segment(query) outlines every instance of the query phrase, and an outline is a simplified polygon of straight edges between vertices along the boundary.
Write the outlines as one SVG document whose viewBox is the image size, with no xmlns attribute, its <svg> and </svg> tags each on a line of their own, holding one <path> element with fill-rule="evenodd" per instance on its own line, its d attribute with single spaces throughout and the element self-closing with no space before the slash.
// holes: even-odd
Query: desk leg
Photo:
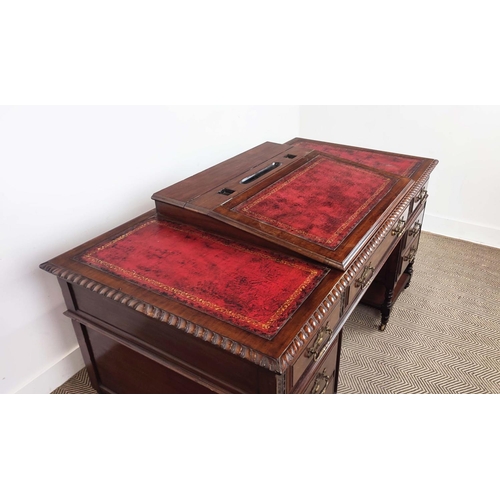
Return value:
<svg viewBox="0 0 500 500">
<path fill-rule="evenodd" d="M 408 275 L 409 275 L 409 278 L 407 282 L 404 287 L 406 290 L 409 286 L 412 278 L 413 270 L 413 262 L 410 262 L 404 272 Z"/>
<path fill-rule="evenodd" d="M 333 393 L 336 394 L 337 392 L 340 366 L 341 350 L 341 346 L 343 330 L 342 328 L 338 334 L 337 356 L 337 360 L 335 372 L 334 381 Z"/>
<path fill-rule="evenodd" d="M 81 352 L 92 386 L 98 393 L 102 392 L 99 386 L 98 376 L 94 367 L 94 361 L 92 352 L 85 329 L 81 324 L 72 319 L 72 323 Z M 72 285 L 62 279 L 58 279 L 68 311 L 76 312 L 77 308 L 77 304 L 72 289 Z"/>
<path fill-rule="evenodd" d="M 73 327 L 76 335 L 85 364 L 92 387 L 99 393 L 103 392 L 100 387 L 98 376 L 95 366 L 95 362 L 91 346 L 85 327 L 75 320 L 72 320 Z"/>
<path fill-rule="evenodd" d="M 384 331 L 389 320 L 390 315 L 393 303 L 394 290 L 395 289 L 391 287 L 386 289 L 385 299 L 383 304 L 381 308 L 381 324 L 379 327 L 379 331 Z"/>
</svg>

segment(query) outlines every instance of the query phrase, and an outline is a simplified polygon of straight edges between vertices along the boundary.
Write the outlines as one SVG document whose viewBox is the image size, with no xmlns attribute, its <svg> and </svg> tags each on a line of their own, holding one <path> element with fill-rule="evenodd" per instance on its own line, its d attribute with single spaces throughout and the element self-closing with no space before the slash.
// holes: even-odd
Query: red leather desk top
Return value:
<svg viewBox="0 0 500 500">
<path fill-rule="evenodd" d="M 102 242 L 76 257 L 79 261 L 122 278 L 263 337 L 272 339 L 329 271 L 325 267 L 220 237 L 186 225 L 153 218 L 109 241 Z"/>
</svg>

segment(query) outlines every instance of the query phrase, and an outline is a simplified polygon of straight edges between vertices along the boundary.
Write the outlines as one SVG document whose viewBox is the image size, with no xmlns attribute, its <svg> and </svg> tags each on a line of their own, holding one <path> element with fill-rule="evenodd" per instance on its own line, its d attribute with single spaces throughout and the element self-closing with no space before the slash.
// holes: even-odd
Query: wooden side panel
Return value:
<svg viewBox="0 0 500 500">
<path fill-rule="evenodd" d="M 189 379 L 113 340 L 90 328 L 85 328 L 90 343 L 97 373 L 99 377 L 100 384 L 110 391 L 116 393 L 150 394 L 179 393 L 184 394 L 213 393 L 210 389 Z"/>
<path fill-rule="evenodd" d="M 107 298 L 81 287 L 76 286 L 73 290 L 79 314 L 83 316 L 87 313 L 89 321 L 99 325 L 103 328 L 111 330 L 117 335 L 132 343 L 145 346 L 171 362 L 187 367 L 191 372 L 206 376 L 224 386 L 234 388 L 233 392 L 259 392 L 259 367 L 231 353 L 221 350 L 207 342 L 198 339 L 178 330 L 173 326 L 148 317 Z"/>
</svg>

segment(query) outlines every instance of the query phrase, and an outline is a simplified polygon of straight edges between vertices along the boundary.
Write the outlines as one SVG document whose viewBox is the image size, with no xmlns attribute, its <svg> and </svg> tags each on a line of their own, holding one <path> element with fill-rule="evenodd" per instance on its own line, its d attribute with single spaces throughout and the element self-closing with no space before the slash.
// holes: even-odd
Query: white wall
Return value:
<svg viewBox="0 0 500 500">
<path fill-rule="evenodd" d="M 49 393 L 83 366 L 70 320 L 62 315 L 65 308 L 56 278 L 38 268 L 39 264 L 92 238 L 154 207 L 151 196 L 155 191 L 266 141 L 283 142 L 299 134 L 299 106 L 228 106 L 76 107 L 0 107 L 0 277 L 0 393 Z"/>
<path fill-rule="evenodd" d="M 301 106 L 300 133 L 302 137 L 439 159 L 439 163 L 431 176 L 429 197 L 423 230 L 500 248 L 500 211 L 499 207 L 500 185 L 500 106 Z"/>
</svg>

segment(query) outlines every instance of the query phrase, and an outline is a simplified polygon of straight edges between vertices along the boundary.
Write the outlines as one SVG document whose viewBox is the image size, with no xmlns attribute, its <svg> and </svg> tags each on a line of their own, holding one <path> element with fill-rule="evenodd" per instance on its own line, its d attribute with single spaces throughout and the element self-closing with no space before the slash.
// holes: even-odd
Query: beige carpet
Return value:
<svg viewBox="0 0 500 500">
<path fill-rule="evenodd" d="M 500 250 L 423 232 L 415 264 L 415 269 L 410 287 L 402 293 L 393 309 L 389 323 L 384 333 L 378 330 L 380 316 L 378 312 L 365 306 L 359 306 L 344 327 L 338 393 L 387 393 L 493 393 L 500 394 Z M 82 371 L 52 393 L 93 393 L 86 371 Z"/>
</svg>

